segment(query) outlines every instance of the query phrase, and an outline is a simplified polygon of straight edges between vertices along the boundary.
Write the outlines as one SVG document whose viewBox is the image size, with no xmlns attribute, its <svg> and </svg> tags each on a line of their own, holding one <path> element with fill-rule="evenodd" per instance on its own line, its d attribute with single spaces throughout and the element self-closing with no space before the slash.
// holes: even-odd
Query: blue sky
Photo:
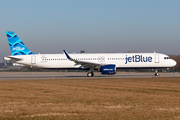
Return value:
<svg viewBox="0 0 180 120">
<path fill-rule="evenodd" d="M 173 54 L 175 55 L 180 54 L 180 47 L 179 49 L 180 41 L 180 0 L 103 0 L 33 0 L 29 1 L 25 0 L 0 0 L 0 60 L 2 60 L 4 56 L 11 55 L 6 36 L 6 31 L 14 31 L 30 50 L 36 53 L 62 53 L 63 49 L 67 50 L 69 53 L 74 52 L 78 53 L 80 50 L 84 50 L 88 53 L 107 52 L 119 52 L 119 53 L 131 51 L 144 52 L 157 52 L 167 54 Z"/>
</svg>

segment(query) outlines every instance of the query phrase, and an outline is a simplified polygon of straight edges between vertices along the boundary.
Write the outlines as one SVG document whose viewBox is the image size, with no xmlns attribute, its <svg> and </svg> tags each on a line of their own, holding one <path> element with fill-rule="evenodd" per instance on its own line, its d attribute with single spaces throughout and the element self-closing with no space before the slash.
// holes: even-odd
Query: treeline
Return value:
<svg viewBox="0 0 180 120">
<path fill-rule="evenodd" d="M 0 68 L 3 67 L 9 66 L 13 66 L 13 63 L 11 62 L 7 62 L 9 63 L 0 63 Z"/>
<path fill-rule="evenodd" d="M 177 62 L 176 66 L 172 68 L 170 68 L 170 70 L 175 71 L 180 71 L 180 55 L 169 55 L 169 57 Z"/>
</svg>

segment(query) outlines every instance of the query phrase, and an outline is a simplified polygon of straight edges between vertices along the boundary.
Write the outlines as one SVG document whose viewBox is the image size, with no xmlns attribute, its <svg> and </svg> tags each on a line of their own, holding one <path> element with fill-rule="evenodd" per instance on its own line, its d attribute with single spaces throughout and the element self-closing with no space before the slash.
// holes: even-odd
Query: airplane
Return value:
<svg viewBox="0 0 180 120">
<path fill-rule="evenodd" d="M 64 54 L 37 54 L 30 51 L 26 46 L 13 31 L 7 31 L 6 33 L 8 40 L 11 53 L 10 57 L 5 55 L 4 60 L 13 62 L 14 63 L 22 64 L 26 66 L 41 68 L 52 69 L 80 69 L 89 70 L 87 74 L 88 77 L 93 77 L 94 75 L 94 71 L 96 70 L 102 73 L 103 74 L 116 74 L 116 69 L 155 69 L 155 76 L 158 76 L 157 68 L 167 68 L 172 67 L 176 65 L 176 61 L 172 60 L 168 55 L 163 54 L 154 52 L 155 53 L 109 53 L 83 54 L 69 54 L 66 50 L 62 50 Z"/>
</svg>

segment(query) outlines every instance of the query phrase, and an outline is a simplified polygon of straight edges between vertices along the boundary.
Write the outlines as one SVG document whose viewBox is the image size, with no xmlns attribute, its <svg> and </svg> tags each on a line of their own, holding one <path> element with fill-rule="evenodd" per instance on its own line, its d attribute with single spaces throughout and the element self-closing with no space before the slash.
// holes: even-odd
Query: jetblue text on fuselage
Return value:
<svg viewBox="0 0 180 120">
<path fill-rule="evenodd" d="M 125 64 L 127 64 L 129 62 L 152 62 L 152 57 L 150 56 L 137 55 L 129 56 L 126 55 L 126 60 Z"/>
</svg>

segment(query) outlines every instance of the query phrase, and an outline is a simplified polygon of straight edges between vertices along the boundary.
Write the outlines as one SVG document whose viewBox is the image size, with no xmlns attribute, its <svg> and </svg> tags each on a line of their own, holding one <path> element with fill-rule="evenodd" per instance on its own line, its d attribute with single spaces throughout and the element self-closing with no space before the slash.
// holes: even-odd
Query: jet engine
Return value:
<svg viewBox="0 0 180 120">
<path fill-rule="evenodd" d="M 107 64 L 109 65 L 105 65 L 101 66 L 101 73 L 104 74 L 116 74 L 116 65 L 112 64 Z"/>
</svg>

